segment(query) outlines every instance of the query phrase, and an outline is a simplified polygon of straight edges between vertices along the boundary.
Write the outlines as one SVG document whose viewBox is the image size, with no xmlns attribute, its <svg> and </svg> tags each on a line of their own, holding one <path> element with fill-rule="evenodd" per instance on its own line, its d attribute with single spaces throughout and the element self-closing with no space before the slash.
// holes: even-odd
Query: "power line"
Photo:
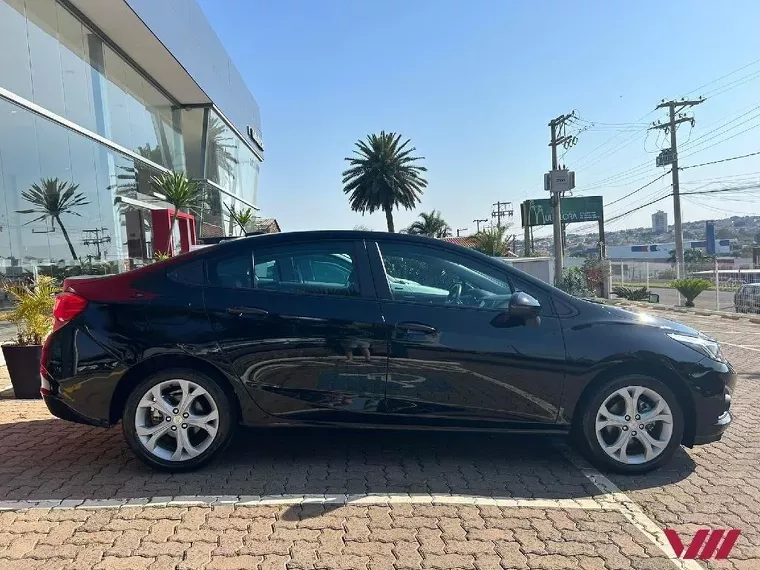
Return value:
<svg viewBox="0 0 760 570">
<path fill-rule="evenodd" d="M 751 153 L 747 154 L 738 156 L 730 157 L 713 161 L 692 165 L 681 167 L 681 171 L 682 170 L 699 167 L 721 163 L 735 160 L 747 158 L 753 156 L 760 155 L 760 151 Z"/>
<path fill-rule="evenodd" d="M 626 195 L 607 204 L 607 207 L 624 200 L 630 197 L 635 194 L 641 190 L 650 186 L 659 180 L 671 173 L 667 170 L 666 172 L 642 186 L 633 191 Z"/>
<path fill-rule="evenodd" d="M 724 75 L 701 86 L 683 95 L 685 97 L 703 89 L 703 88 L 713 84 L 739 72 L 760 62 L 760 58 L 753 61 Z"/>
</svg>

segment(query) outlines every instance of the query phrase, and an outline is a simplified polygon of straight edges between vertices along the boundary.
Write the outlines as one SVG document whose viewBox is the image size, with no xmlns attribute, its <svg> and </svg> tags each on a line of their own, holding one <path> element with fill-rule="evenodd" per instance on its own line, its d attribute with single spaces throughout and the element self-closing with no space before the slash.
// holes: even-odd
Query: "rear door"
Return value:
<svg viewBox="0 0 760 570">
<path fill-rule="evenodd" d="M 364 242 L 350 241 L 320 241 L 309 243 L 289 243 L 272 246 L 238 250 L 229 256 L 212 259 L 207 264 L 206 307 L 223 353 L 256 402 L 265 412 L 288 419 L 346 422 L 367 421 L 367 417 L 380 414 L 384 399 L 387 361 L 387 342 L 382 317 L 370 274 Z"/>
<path fill-rule="evenodd" d="M 388 239 L 369 249 L 390 341 L 386 402 L 390 422 L 437 425 L 477 425 L 520 424 L 550 427 L 556 422 L 564 382 L 565 350 L 561 326 L 548 295 L 538 301 L 542 303 L 540 325 L 532 329 L 522 322 L 500 320 L 515 288 L 508 278 L 507 268 L 497 269 L 470 256 L 432 245 Z"/>
</svg>

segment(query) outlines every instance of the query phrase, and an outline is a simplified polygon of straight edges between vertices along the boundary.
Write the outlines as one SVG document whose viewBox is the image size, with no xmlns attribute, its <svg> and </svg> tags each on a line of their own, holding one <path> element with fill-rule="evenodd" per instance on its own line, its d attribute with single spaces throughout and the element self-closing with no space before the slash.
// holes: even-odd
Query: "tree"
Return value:
<svg viewBox="0 0 760 570">
<path fill-rule="evenodd" d="M 758 232 L 754 237 L 754 243 L 760 245 L 760 232 Z"/>
<path fill-rule="evenodd" d="M 422 175 L 428 169 L 414 163 L 424 158 L 411 155 L 417 148 L 409 147 L 410 139 L 400 144 L 401 134 L 382 132 L 378 135 L 374 134 L 368 135 L 366 141 L 360 140 L 355 143 L 354 156 L 345 158 L 352 167 L 342 173 L 343 192 L 349 196 L 349 203 L 352 210 L 363 213 L 381 210 L 385 212 L 387 227 L 389 232 L 394 232 L 393 208 L 403 207 L 408 210 L 414 208 L 419 202 L 427 182 Z"/>
<path fill-rule="evenodd" d="M 27 225 L 43 219 L 51 218 L 51 225 L 54 230 L 56 221 L 67 243 L 74 261 L 78 259 L 67 231 L 61 220 L 63 214 L 82 216 L 75 210 L 90 203 L 82 192 L 77 192 L 79 185 L 71 182 L 62 181 L 57 178 L 43 178 L 40 185 L 35 183 L 27 190 L 22 192 L 22 198 L 36 207 L 25 210 L 18 210 L 17 213 L 26 214 L 41 214 L 37 217 L 23 225 Z"/>
<path fill-rule="evenodd" d="M 225 207 L 227 208 L 231 221 L 234 221 L 240 229 L 243 235 L 247 232 L 249 227 L 255 219 L 254 209 L 248 206 L 246 209 L 236 210 L 234 206 L 228 206 L 225 202 Z"/>
<path fill-rule="evenodd" d="M 684 263 L 691 264 L 699 263 L 707 261 L 711 259 L 711 256 L 707 255 L 700 249 L 692 249 L 684 249 Z M 676 264 L 676 254 L 675 250 L 670 250 L 669 255 L 668 262 L 672 264 Z"/>
<path fill-rule="evenodd" d="M 429 214 L 424 212 L 419 215 L 421 219 L 414 222 L 407 229 L 407 233 L 417 235 L 422 235 L 430 237 L 439 238 L 448 237 L 452 233 L 449 225 L 442 217 L 440 212 L 436 210 L 432 210 Z"/>
<path fill-rule="evenodd" d="M 228 128 L 221 120 L 211 116 L 208 121 L 207 136 L 207 177 L 219 182 L 219 175 L 222 170 L 231 175 L 234 171 L 235 165 L 239 162 L 236 155 L 236 146 Z"/>
<path fill-rule="evenodd" d="M 679 291 L 680 294 L 683 295 L 686 301 L 685 304 L 686 307 L 694 307 L 694 299 L 704 291 L 710 288 L 713 284 L 709 281 L 704 279 L 687 278 L 672 281 L 671 286 Z"/>
<path fill-rule="evenodd" d="M 353 229 L 355 231 L 374 231 L 369 226 L 363 225 L 355 225 Z"/>
<path fill-rule="evenodd" d="M 174 210 L 174 214 L 172 215 L 166 247 L 166 253 L 171 252 L 171 243 L 173 231 L 179 211 L 193 209 L 197 210 L 203 207 L 204 199 L 204 192 L 203 187 L 196 182 L 188 179 L 184 172 L 170 172 L 161 175 L 152 177 L 151 182 L 157 190 L 165 196 L 166 201 L 171 205 Z"/>
<path fill-rule="evenodd" d="M 509 247 L 507 243 L 507 233 L 508 227 L 505 226 L 499 227 L 494 226 L 480 231 L 474 237 L 476 243 L 475 248 L 476 250 L 491 256 L 498 257 L 502 257 L 507 255 L 509 251 Z"/>
<path fill-rule="evenodd" d="M 719 228 L 716 232 L 715 237 L 718 239 L 730 239 L 734 237 L 734 235 L 731 229 L 727 228 Z"/>
</svg>

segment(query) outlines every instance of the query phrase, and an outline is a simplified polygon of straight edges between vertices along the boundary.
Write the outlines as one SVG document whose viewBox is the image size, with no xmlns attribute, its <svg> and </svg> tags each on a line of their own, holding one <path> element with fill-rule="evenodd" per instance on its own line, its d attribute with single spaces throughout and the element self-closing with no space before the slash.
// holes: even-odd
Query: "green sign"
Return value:
<svg viewBox="0 0 760 570">
<path fill-rule="evenodd" d="M 564 223 L 591 222 L 603 219 L 603 196 L 589 196 L 587 197 L 570 197 L 561 199 L 561 218 Z M 526 201 L 521 204 L 521 215 L 522 227 L 526 227 L 526 207 L 529 207 L 529 216 L 530 226 L 553 225 L 553 214 L 550 198 Z"/>
</svg>

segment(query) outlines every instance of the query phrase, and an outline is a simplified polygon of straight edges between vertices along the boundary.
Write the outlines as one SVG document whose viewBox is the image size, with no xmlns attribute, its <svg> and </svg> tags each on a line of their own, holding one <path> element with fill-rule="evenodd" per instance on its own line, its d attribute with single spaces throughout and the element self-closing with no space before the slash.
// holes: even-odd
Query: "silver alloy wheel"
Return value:
<svg viewBox="0 0 760 570">
<path fill-rule="evenodd" d="M 164 460 L 181 462 L 194 458 L 206 451 L 216 438 L 219 426 L 219 412 L 217 404 L 209 392 L 194 382 L 182 379 L 172 379 L 158 383 L 142 396 L 135 413 L 135 428 L 138 439 L 146 450 L 153 455 Z"/>
<path fill-rule="evenodd" d="M 605 453 L 613 459 L 624 464 L 637 464 L 648 463 L 657 457 L 666 449 L 672 438 L 674 418 L 671 410 L 664 398 L 653 389 L 641 386 L 627 386 L 614 392 L 605 399 L 596 415 L 595 429 L 598 442 Z"/>
</svg>

